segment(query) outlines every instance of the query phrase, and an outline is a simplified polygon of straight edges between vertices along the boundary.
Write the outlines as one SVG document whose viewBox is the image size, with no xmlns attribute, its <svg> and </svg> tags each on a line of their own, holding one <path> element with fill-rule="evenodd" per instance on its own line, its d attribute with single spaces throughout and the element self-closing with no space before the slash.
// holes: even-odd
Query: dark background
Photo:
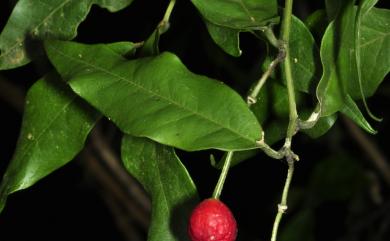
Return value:
<svg viewBox="0 0 390 241">
<path fill-rule="evenodd" d="M 363 188 L 357 193 L 341 200 L 324 200 L 314 209 L 315 217 L 312 230 L 315 240 L 385 240 L 390 226 L 389 189 L 372 160 L 347 127 L 352 125 L 340 118 L 336 125 L 324 136 L 315 140 L 301 134 L 294 139 L 294 151 L 300 155 L 301 160 L 297 165 L 291 193 L 292 207 L 282 222 L 282 228 L 290 223 L 294 215 L 310 208 L 310 199 L 313 194 L 309 193 L 311 176 L 319 163 L 325 160 L 333 160 L 344 159 L 353 160 L 362 172 L 362 176 L 340 179 L 340 186 L 354 187 L 356 179 L 368 180 Z M 89 171 L 82 158 L 78 157 L 73 161 L 30 188 L 11 195 L 8 200 L 6 208 L 0 216 L 0 240 L 126 240 L 114 217 L 103 199 L 95 178 Z M 225 81 L 244 95 L 250 82 L 260 75 L 259 65 L 264 47 L 260 41 L 248 34 L 241 34 L 241 47 L 244 55 L 239 58 L 228 57 L 212 41 L 194 7 L 187 1 L 178 1 L 172 16 L 170 30 L 162 36 L 160 49 L 176 52 L 191 71 Z M 222 198 L 231 208 L 235 215 L 239 224 L 239 240 L 268 240 L 270 235 L 276 208 L 283 185 L 287 167 L 284 162 L 270 159 L 263 155 L 259 155 L 232 168 L 225 185 Z M 162 18 L 168 1 L 144 0 L 136 0 L 131 6 L 117 13 L 110 13 L 94 5 L 87 18 L 79 27 L 77 41 L 87 43 L 105 43 L 119 41 L 128 41 L 139 42 L 145 40 Z M 0 142 L 0 174 L 3 174 L 13 153 L 21 125 L 22 115 L 12 104 L 15 98 L 23 101 L 19 96 L 10 94 L 14 97 L 0 96 L 1 129 Z M 195 181 L 202 199 L 210 196 L 220 172 L 210 166 L 209 152 L 188 153 L 177 151 Z M 366 139 L 380 150 L 384 156 L 388 156 L 389 104 L 390 89 L 388 81 L 384 81 L 375 96 L 369 99 L 369 104 L 373 111 L 385 119 L 380 123 L 370 121 L 378 131 L 378 135 L 372 136 L 364 134 Z M 23 94 L 43 74 L 42 69 L 30 64 L 21 68 L 0 72 L 0 81 L 7 81 Z M 312 10 L 323 7 L 322 0 L 312 4 L 302 0 L 295 3 L 294 13 L 304 19 Z M 3 28 L 12 10 L 12 1 L 8 4 L 3 1 L 0 5 L 0 29 Z M 114 133 L 112 144 L 116 151 L 120 134 Z M 135 226 L 140 236 L 146 238 L 145 229 Z M 351 204 L 359 203 L 358 213 L 351 209 Z M 330 191 L 337 191 L 339 187 L 337 182 Z M 376 200 L 375 187 L 381 200 Z M 338 171 L 347 173 L 350 167 L 346 164 L 346 170 Z M 100 125 L 111 126 L 106 120 Z M 372 218 L 374 212 L 380 213 Z M 277 142 L 276 147 L 282 144 Z"/>
</svg>

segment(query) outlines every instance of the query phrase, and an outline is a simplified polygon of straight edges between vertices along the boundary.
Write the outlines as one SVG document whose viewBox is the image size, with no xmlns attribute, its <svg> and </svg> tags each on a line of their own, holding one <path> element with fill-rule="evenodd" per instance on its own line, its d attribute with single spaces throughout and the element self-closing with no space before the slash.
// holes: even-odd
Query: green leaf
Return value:
<svg viewBox="0 0 390 241">
<path fill-rule="evenodd" d="M 313 84 L 316 84 L 320 78 L 321 67 L 320 66 L 319 50 L 312 35 L 308 29 L 303 22 L 296 17 L 293 16 L 291 26 L 291 36 L 289 41 L 289 45 L 292 67 L 292 74 L 294 82 L 295 88 L 300 91 L 308 93 L 313 89 Z"/>
<path fill-rule="evenodd" d="M 235 57 L 239 57 L 241 55 L 242 51 L 240 50 L 239 41 L 239 35 L 240 31 L 238 30 L 225 27 L 222 27 L 214 24 L 206 20 L 205 22 L 209 33 L 212 38 L 216 44 L 222 48 L 225 52 Z"/>
<path fill-rule="evenodd" d="M 358 20 L 355 28 L 355 17 L 357 9 L 352 6 L 353 1 L 350 1 L 345 7 L 341 7 L 336 18 L 328 27 L 323 37 L 321 48 L 321 56 L 324 72 L 317 89 L 317 96 L 322 104 L 322 116 L 329 115 L 343 109 L 349 95 L 354 99 L 371 96 L 375 91 L 386 75 L 390 70 L 390 61 L 387 57 L 390 53 L 390 46 L 389 29 L 387 25 L 390 19 L 390 11 L 386 9 L 376 9 L 371 7 L 376 3 L 372 0 L 365 3 L 360 11 L 361 25 Z M 359 46 L 355 56 L 355 45 Z M 359 78 L 361 81 L 362 88 L 360 88 Z M 356 19 L 360 19 L 358 14 Z"/>
<path fill-rule="evenodd" d="M 361 41 L 361 25 L 362 19 L 367 12 L 369 12 L 372 8 L 377 2 L 377 0 L 361 0 L 357 9 L 357 11 L 355 19 L 355 51 L 355 62 L 357 70 L 357 86 L 359 86 L 359 88 L 365 109 L 371 118 L 378 121 L 382 120 L 373 115 L 370 110 L 367 103 L 362 83 L 362 76 L 361 53 L 361 47 L 360 49 Z M 352 86 L 354 85 L 349 85 Z"/>
<path fill-rule="evenodd" d="M 141 57 L 153 56 L 157 55 L 160 53 L 159 48 L 159 44 L 160 34 L 158 28 L 156 28 L 148 38 L 142 47 L 139 52 Z"/>
<path fill-rule="evenodd" d="M 76 154 L 83 148 L 86 137 L 96 122 L 100 115 L 85 103 L 76 95 L 71 90 L 60 78 L 57 74 L 49 74 L 35 83 L 28 92 L 26 99 L 26 106 L 20 135 L 14 155 L 3 177 L 0 190 L 0 211 L 4 208 L 5 202 L 8 195 L 16 191 L 27 188 L 73 159 Z"/>
<path fill-rule="evenodd" d="M 121 42 L 117 42 L 101 45 L 106 47 L 111 51 L 112 51 L 118 55 L 119 55 L 125 58 L 134 56 L 137 48 L 138 48 L 143 45 L 139 43 L 126 42 L 125 41 Z"/>
<path fill-rule="evenodd" d="M 361 79 L 362 87 L 364 91 L 364 96 L 368 97 L 373 95 L 382 81 L 384 80 L 386 75 L 390 72 L 390 29 L 389 25 L 390 19 L 390 10 L 386 9 L 381 9 L 373 8 L 363 15 L 361 24 L 360 53 Z M 361 99 L 361 94 L 357 78 L 350 79 L 351 83 L 348 90 L 353 99 Z"/>
<path fill-rule="evenodd" d="M 337 119 L 338 115 L 336 114 L 332 114 L 332 115 L 321 117 L 320 118 L 315 125 L 315 126 L 309 129 L 302 130 L 303 132 L 312 138 L 318 138 L 328 132 L 335 123 Z"/>
<path fill-rule="evenodd" d="M 216 25 L 239 30 L 246 30 L 259 29 L 272 23 L 276 23 L 280 20 L 277 14 L 277 1 L 273 0 L 192 0 L 192 2 L 206 20 Z"/>
<path fill-rule="evenodd" d="M 86 17 L 92 5 L 96 4 L 112 12 L 120 10 L 129 5 L 134 0 L 42 0 L 38 1 L 34 0 L 19 0 L 14 8 L 8 21 L 0 36 L 0 69 L 9 69 L 18 67 L 27 64 L 31 59 L 31 55 L 36 55 L 37 47 L 33 46 L 38 40 L 47 39 L 61 39 L 66 40 L 73 39 L 77 34 L 77 27 Z"/>
<path fill-rule="evenodd" d="M 48 43 L 46 47 L 49 58 L 60 73 L 67 79 L 69 70 L 82 65 L 90 66 L 91 72 L 74 76 L 70 83 L 72 89 L 98 109 L 115 123 L 126 133 L 137 136 L 143 136 L 148 137 L 158 142 L 190 151 L 213 148 L 224 150 L 239 150 L 256 148 L 256 141 L 261 139 L 261 128 L 255 117 L 241 97 L 231 89 L 222 83 L 190 72 L 175 55 L 167 52 L 152 58 L 146 58 L 129 61 L 124 61 L 116 66 L 101 66 L 102 61 L 116 62 L 116 58 L 101 51 L 99 46 L 90 46 L 74 43 L 57 41 Z M 82 58 L 78 57 L 81 50 Z M 95 67 L 101 70 L 94 71 Z"/>
<path fill-rule="evenodd" d="M 176 155 L 173 148 L 162 145 L 145 138 L 139 138 L 126 135 L 122 141 L 122 158 L 126 168 L 144 187 L 151 196 L 152 202 L 152 222 L 149 228 L 148 241 L 177 241 L 188 240 L 187 233 L 187 223 L 192 209 L 199 201 L 197 194 L 196 188 L 187 171 Z"/>
<path fill-rule="evenodd" d="M 354 101 L 350 96 L 347 96 L 346 101 L 344 106 L 341 110 L 342 113 L 346 115 L 350 118 L 357 124 L 366 131 L 371 134 L 376 134 L 377 132 L 369 123 L 364 117 L 360 110 Z"/>
<path fill-rule="evenodd" d="M 61 56 L 54 56 L 57 60 L 55 67 L 65 81 L 68 81 L 76 76 L 83 75 L 93 72 L 94 73 L 104 73 L 108 68 L 112 68 L 127 60 L 124 56 L 134 53 L 135 49 L 139 45 L 129 42 L 120 42 L 109 44 L 100 44 L 90 45 L 79 44 L 54 40 L 45 41 L 45 45 L 54 48 L 57 46 L 61 46 L 66 45 L 66 50 L 69 56 L 73 58 L 71 61 L 61 61 Z M 93 65 L 89 64 L 93 62 Z"/>
<path fill-rule="evenodd" d="M 356 66 L 352 53 L 354 50 L 354 17 L 353 0 L 348 0 L 345 4 L 336 18 L 328 27 L 325 32 L 324 36 L 322 40 L 320 53 L 323 67 L 323 75 L 317 87 L 317 97 L 320 103 L 321 109 L 321 116 L 327 116 L 339 111 L 343 107 L 348 88 L 349 80 L 356 78 Z"/>
</svg>

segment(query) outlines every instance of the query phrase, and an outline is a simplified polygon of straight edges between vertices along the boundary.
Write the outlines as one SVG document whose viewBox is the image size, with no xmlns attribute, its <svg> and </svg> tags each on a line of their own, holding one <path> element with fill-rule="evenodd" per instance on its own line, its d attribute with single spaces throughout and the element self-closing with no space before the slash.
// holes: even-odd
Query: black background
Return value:
<svg viewBox="0 0 390 241">
<path fill-rule="evenodd" d="M 87 175 L 80 158 L 73 161 L 30 188 L 11 195 L 3 212 L 0 216 L 0 241 L 14 240 L 124 240 L 120 234 L 110 213 L 98 193 L 93 180 Z M 233 168 L 230 173 L 226 182 L 222 198 L 232 209 L 238 221 L 240 233 L 239 240 L 268 240 L 278 200 L 283 184 L 287 167 L 282 161 L 273 160 L 260 155 Z M 242 34 L 241 47 L 244 55 L 237 59 L 225 55 L 212 41 L 194 7 L 187 1 L 178 1 L 172 16 L 170 30 L 162 36 L 160 47 L 164 50 L 175 52 L 193 72 L 222 80 L 237 88 L 238 92 L 245 93 L 244 85 L 238 84 L 225 68 L 224 61 L 237 65 L 242 72 L 250 72 L 257 68 L 260 60 L 257 54 L 265 48 L 258 40 L 247 34 Z M 168 1 L 146 0 L 136 0 L 131 6 L 117 13 L 110 13 L 94 5 L 86 20 L 79 26 L 77 41 L 87 43 L 126 41 L 139 42 L 145 40 L 162 18 Z M 300 134 L 294 141 L 294 151 L 300 155 L 302 161 L 297 164 L 293 186 L 305 186 L 309 174 L 318 159 L 334 154 L 341 149 L 359 162 L 368 170 L 376 171 L 368 158 L 345 129 L 344 124 L 339 121 L 326 135 L 315 141 Z M 0 124 L 0 174 L 3 174 L 13 153 L 21 124 L 22 116 L 7 101 L 0 99 L 1 126 Z M 209 165 L 209 152 L 187 153 L 179 151 L 179 155 L 193 177 L 202 198 L 210 197 L 218 176 L 218 171 Z M 318 223 L 316 230 L 318 240 L 334 240 L 345 232 L 344 216 L 348 209 L 344 203 L 331 203 L 321 207 L 318 211 Z M 368 100 L 373 110 L 385 119 L 382 123 L 373 123 L 379 133 L 371 138 L 388 156 L 389 102 L 389 81 L 384 81 L 376 95 Z M 24 92 L 43 74 L 41 69 L 31 64 L 20 68 L 0 73 Z M 314 9 L 321 7 L 320 1 L 306 5 L 302 1 L 295 1 L 295 13 L 303 18 Z M 4 27 L 12 9 L 12 3 L 7 4 L 3 2 L 0 6 L 0 30 Z M 383 196 L 388 198 L 388 192 L 384 191 Z"/>
</svg>

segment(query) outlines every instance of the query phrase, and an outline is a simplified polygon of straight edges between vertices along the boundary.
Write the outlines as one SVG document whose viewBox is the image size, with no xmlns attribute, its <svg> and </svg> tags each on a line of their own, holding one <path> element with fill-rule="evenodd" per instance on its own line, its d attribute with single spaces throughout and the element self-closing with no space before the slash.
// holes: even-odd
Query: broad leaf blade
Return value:
<svg viewBox="0 0 390 241">
<path fill-rule="evenodd" d="M 361 26 L 360 51 L 361 81 L 365 97 L 372 96 L 375 92 L 380 84 L 384 80 L 386 75 L 390 72 L 390 29 L 389 25 L 390 19 L 390 10 L 386 9 L 373 8 L 363 16 Z M 361 96 L 359 88 L 358 79 L 350 79 L 351 83 L 349 86 L 349 93 L 353 99 L 360 99 Z"/>
<path fill-rule="evenodd" d="M 26 99 L 26 107 L 20 135 L 15 153 L 10 163 L 2 180 L 0 191 L 0 211 L 4 208 L 5 202 L 8 195 L 16 191 L 27 188 L 39 180 L 72 160 L 77 153 L 81 150 L 84 145 L 85 139 L 100 115 L 77 96 L 71 90 L 60 78 L 57 74 L 50 74 L 35 83 L 28 92 Z"/>
<path fill-rule="evenodd" d="M 354 19 L 355 13 L 353 8 L 354 0 L 348 0 L 340 11 L 340 13 L 332 23 L 328 27 L 325 32 L 322 40 L 320 53 L 323 67 L 323 75 L 317 87 L 317 97 L 321 106 L 321 115 L 324 116 L 330 115 L 338 111 L 343 107 L 350 79 L 356 78 L 356 66 L 352 52 L 354 51 Z"/>
<path fill-rule="evenodd" d="M 144 187 L 151 196 L 152 200 L 152 222 L 149 229 L 148 237 L 148 241 L 177 241 L 188 240 L 186 230 L 190 212 L 199 200 L 195 186 L 185 168 L 176 155 L 173 148 L 162 145 L 145 138 L 139 138 L 126 135 L 122 141 L 122 158 L 126 168 Z"/>
<path fill-rule="evenodd" d="M 45 42 L 46 49 L 49 56 L 55 63 L 55 67 L 65 81 L 68 81 L 76 76 L 84 75 L 92 72 L 95 73 L 100 73 L 104 74 L 108 69 L 118 65 L 126 60 L 125 55 L 134 51 L 137 46 L 136 44 L 129 42 L 121 42 L 109 44 L 83 45 L 71 42 L 66 42 L 54 40 L 50 40 Z M 69 60 L 63 59 L 62 55 L 57 55 L 55 51 L 58 46 L 63 48 L 61 49 L 67 53 Z"/>
<path fill-rule="evenodd" d="M 312 90 L 313 84 L 316 84 L 320 78 L 321 67 L 320 66 L 319 50 L 312 35 L 308 29 L 303 22 L 298 19 L 299 18 L 293 16 L 291 26 L 291 36 L 289 42 L 289 47 L 291 59 L 292 67 L 292 74 L 294 82 L 295 88 L 300 91 L 308 93 Z"/>
<path fill-rule="evenodd" d="M 273 0 L 201 0 L 192 0 L 193 3 L 203 16 L 207 20 L 216 25 L 241 30 L 259 29 L 272 23 L 277 23 L 279 19 L 277 13 L 277 1 Z"/>
<path fill-rule="evenodd" d="M 255 117 L 238 94 L 220 82 L 190 72 L 180 61 L 176 56 L 170 53 L 164 53 L 156 57 L 127 61 L 115 67 L 99 67 L 101 71 L 74 76 L 70 83 L 73 90 L 102 112 L 128 134 L 148 137 L 158 142 L 187 150 L 197 150 L 213 148 L 224 150 L 239 150 L 256 148 L 256 140 L 261 139 L 261 128 Z M 66 72 L 64 66 L 88 65 L 93 66 L 102 59 L 109 62 L 112 56 L 100 55 L 98 59 L 86 55 L 96 52 L 95 48 L 79 44 L 62 42 L 47 44 L 47 51 L 50 59 L 60 73 Z M 84 52 L 84 58 L 78 58 L 78 48 L 91 50 Z"/>
<path fill-rule="evenodd" d="M 212 38 L 216 44 L 222 48 L 225 52 L 235 57 L 239 57 L 242 53 L 240 49 L 239 42 L 239 35 L 240 31 L 238 30 L 233 29 L 219 26 L 207 21 L 205 21 L 209 33 Z"/>
<path fill-rule="evenodd" d="M 350 118 L 358 125 L 366 131 L 371 134 L 376 134 L 376 131 L 369 123 L 364 117 L 360 110 L 354 101 L 350 96 L 347 96 L 346 101 L 343 108 L 342 107 L 341 112 L 348 116 Z"/>
<path fill-rule="evenodd" d="M 42 0 L 38 1 L 32 0 L 19 0 L 16 5 L 5 27 L 0 35 L 0 69 L 9 69 L 18 67 L 28 63 L 32 54 L 30 50 L 36 51 L 36 48 L 30 45 L 35 41 L 45 39 L 61 39 L 66 40 L 73 39 L 77 34 L 77 27 L 86 17 L 93 3 L 112 11 L 117 11 L 129 5 L 134 0 Z"/>
</svg>

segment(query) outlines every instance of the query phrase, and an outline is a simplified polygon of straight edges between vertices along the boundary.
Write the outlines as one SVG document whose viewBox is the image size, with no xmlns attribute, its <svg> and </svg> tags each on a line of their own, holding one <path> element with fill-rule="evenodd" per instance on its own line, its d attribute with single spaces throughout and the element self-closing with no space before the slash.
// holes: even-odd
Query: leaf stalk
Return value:
<svg viewBox="0 0 390 241">
<path fill-rule="evenodd" d="M 159 24 L 158 26 L 158 30 L 160 35 L 164 33 L 169 29 L 170 23 L 170 17 L 174 8 L 175 4 L 176 4 L 176 0 L 170 0 L 170 2 L 166 10 L 163 18 Z"/>
</svg>

